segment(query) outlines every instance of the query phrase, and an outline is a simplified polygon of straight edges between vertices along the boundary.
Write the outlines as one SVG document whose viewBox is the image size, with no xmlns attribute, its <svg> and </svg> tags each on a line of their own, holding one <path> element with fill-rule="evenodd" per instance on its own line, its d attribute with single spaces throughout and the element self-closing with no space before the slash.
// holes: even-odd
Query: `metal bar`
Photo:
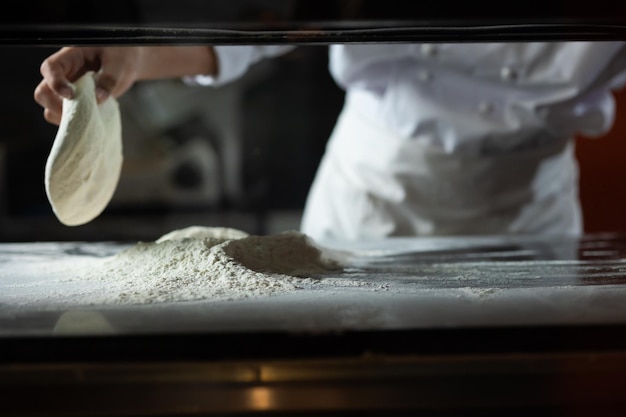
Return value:
<svg viewBox="0 0 626 417">
<path fill-rule="evenodd" d="M 183 45 L 206 44 L 306 44 L 363 43 L 454 42 L 527 41 L 591 41 L 626 40 L 626 25 L 531 24 L 500 24 L 487 26 L 413 26 L 349 29 L 329 27 L 320 29 L 302 28 L 251 30 L 210 29 L 177 27 L 84 26 L 63 25 L 59 26 L 0 26 L 0 45 L 11 46 L 112 45 L 145 45 L 174 44 Z"/>
</svg>

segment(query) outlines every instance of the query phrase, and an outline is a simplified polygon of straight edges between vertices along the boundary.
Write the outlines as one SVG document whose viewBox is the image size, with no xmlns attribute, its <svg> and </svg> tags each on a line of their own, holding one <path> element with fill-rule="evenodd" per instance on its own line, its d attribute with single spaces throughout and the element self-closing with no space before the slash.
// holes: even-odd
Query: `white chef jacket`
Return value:
<svg viewBox="0 0 626 417">
<path fill-rule="evenodd" d="M 334 79 L 346 92 L 345 106 L 330 139 L 308 199 L 302 226 L 304 232 L 318 239 L 363 239 L 402 235 L 418 236 L 525 233 L 578 234 L 583 230 L 577 189 L 578 173 L 572 138 L 577 134 L 600 136 L 611 127 L 614 117 L 614 100 L 610 90 L 622 87 L 626 79 L 626 48 L 623 42 L 540 42 L 534 43 L 422 44 L 362 44 L 332 45 L 329 49 L 329 69 Z M 254 62 L 290 51 L 294 46 L 217 46 L 219 73 L 218 77 L 194 77 L 196 83 L 217 86 L 239 78 Z"/>
</svg>

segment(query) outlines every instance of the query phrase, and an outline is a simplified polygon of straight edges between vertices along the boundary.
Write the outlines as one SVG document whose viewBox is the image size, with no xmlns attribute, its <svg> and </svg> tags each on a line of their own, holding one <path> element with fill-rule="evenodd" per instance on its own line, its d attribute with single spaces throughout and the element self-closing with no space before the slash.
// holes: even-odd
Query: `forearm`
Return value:
<svg viewBox="0 0 626 417">
<path fill-rule="evenodd" d="M 214 50 L 209 46 L 147 46 L 142 48 L 141 55 L 141 63 L 137 75 L 137 80 L 146 80 L 168 78 L 174 78 L 197 75 L 208 75 L 213 76 L 217 74 L 217 61 Z"/>
</svg>

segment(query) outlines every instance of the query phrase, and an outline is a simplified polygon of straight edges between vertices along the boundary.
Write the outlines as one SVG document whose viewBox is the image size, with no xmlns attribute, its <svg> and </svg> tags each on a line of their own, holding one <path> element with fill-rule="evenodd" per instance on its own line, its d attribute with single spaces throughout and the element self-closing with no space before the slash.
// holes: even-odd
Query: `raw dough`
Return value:
<svg viewBox="0 0 626 417">
<path fill-rule="evenodd" d="M 75 82 L 75 98 L 70 100 L 64 99 L 61 121 L 45 168 L 45 190 L 52 208 L 59 221 L 68 226 L 78 226 L 89 222 L 101 214 L 113 196 L 119 180 L 123 161 L 122 148 L 121 120 L 117 101 L 112 96 L 99 106 L 96 102 L 94 72 L 89 72 Z"/>
</svg>

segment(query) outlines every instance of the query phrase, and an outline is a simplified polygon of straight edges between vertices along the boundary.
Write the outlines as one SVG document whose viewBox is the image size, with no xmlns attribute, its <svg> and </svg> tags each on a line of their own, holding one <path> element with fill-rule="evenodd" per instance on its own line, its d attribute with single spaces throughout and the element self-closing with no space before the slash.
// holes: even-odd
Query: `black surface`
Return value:
<svg viewBox="0 0 626 417">
<path fill-rule="evenodd" d="M 119 44 L 200 43 L 236 44 L 241 43 L 299 43 L 440 41 L 551 40 L 589 40 L 626 39 L 626 3 L 613 1 L 582 2 L 558 0 L 535 2 L 468 1 L 449 0 L 430 2 L 354 0 L 330 1 L 287 0 L 193 1 L 161 1 L 149 0 L 95 2 L 70 0 L 50 2 L 40 0 L 27 2 L 10 1 L 3 3 L 7 11 L 0 19 L 0 43 L 8 45 Z"/>
<path fill-rule="evenodd" d="M 190 25 L 211 24 L 215 27 L 269 27 L 278 28 L 301 23 L 334 26 L 345 28 L 372 23 L 378 26 L 397 26 L 393 23 L 418 21 L 433 25 L 443 24 L 460 26 L 465 24 L 480 25 L 506 22 L 511 23 L 531 22 L 536 23 L 547 23 L 566 20 L 591 23 L 614 22 L 623 22 L 626 17 L 626 6 L 623 2 L 600 0 L 593 1 L 552 0 L 516 2 L 505 2 L 493 0 L 475 0 L 470 2 L 459 0 L 440 0 L 436 2 L 414 2 L 403 0 L 304 0 L 231 0 L 227 2 L 220 0 L 110 0 L 105 3 L 92 0 L 60 0 L 53 2 L 45 0 L 32 0 L 27 2 L 15 0 L 7 0 L 2 3 L 12 13 L 4 13 L 0 18 L 0 24 L 95 24 L 160 25 L 175 24 Z"/>
<path fill-rule="evenodd" d="M 14 337 L 0 338 L 0 363 L 124 362 L 228 361 L 288 359 L 358 358 L 367 355 L 397 356 L 402 355 L 460 355 L 524 353 L 528 354 L 549 353 L 622 352 L 626 350 L 626 325 L 609 325 L 599 326 L 587 325 L 583 326 L 547 326 L 401 330 L 298 334 L 285 332 L 145 335 L 136 336 L 68 337 L 64 336 L 38 337 Z"/>
<path fill-rule="evenodd" d="M 159 27 L 96 24 L 88 26 L 68 24 L 55 25 L 14 25 L 0 27 L 0 45 L 16 46 L 117 45 L 187 45 L 210 44 L 216 45 L 259 44 L 309 44 L 324 45 L 341 43 L 474 42 L 568 41 L 593 41 L 626 40 L 626 23 L 612 21 L 590 24 L 585 21 L 564 21 L 558 20 L 550 23 L 506 22 L 460 25 L 460 21 L 434 25 L 430 22 L 396 22 L 397 28 L 368 28 L 358 29 L 328 26 L 318 29 L 302 26 L 293 26 L 285 28 L 217 29 L 192 28 L 171 26 Z M 376 21 L 369 24 L 377 25 Z"/>
</svg>

